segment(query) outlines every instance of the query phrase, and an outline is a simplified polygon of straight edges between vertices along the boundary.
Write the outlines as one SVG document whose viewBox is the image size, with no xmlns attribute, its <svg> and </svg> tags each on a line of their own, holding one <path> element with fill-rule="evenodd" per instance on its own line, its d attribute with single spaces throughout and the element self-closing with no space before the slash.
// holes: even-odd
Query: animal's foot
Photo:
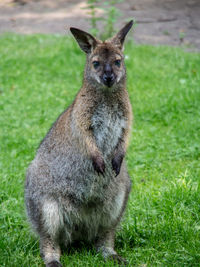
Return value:
<svg viewBox="0 0 200 267">
<path fill-rule="evenodd" d="M 120 256 L 116 254 L 112 254 L 114 255 L 111 255 L 107 258 L 111 260 L 112 260 L 116 263 L 121 266 L 127 266 L 128 265 L 128 261 Z"/>
<path fill-rule="evenodd" d="M 46 263 L 46 267 L 62 267 L 61 263 L 55 260 L 53 261 L 52 261 L 47 264 Z"/>
</svg>

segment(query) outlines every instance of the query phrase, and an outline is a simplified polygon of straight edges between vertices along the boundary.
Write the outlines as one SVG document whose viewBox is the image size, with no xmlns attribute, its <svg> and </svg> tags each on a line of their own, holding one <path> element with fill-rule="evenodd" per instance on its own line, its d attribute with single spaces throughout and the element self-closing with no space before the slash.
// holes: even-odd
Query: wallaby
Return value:
<svg viewBox="0 0 200 267">
<path fill-rule="evenodd" d="M 124 157 L 126 152 L 132 117 L 132 111 L 126 87 L 126 72 L 124 63 L 123 46 L 125 38 L 133 23 L 131 20 L 111 39 L 104 41 L 100 41 L 88 33 L 76 28 L 70 28 L 81 49 L 85 52 L 87 57 L 84 75 L 83 85 L 72 104 L 59 116 L 39 146 L 36 156 L 28 168 L 25 187 L 25 198 L 28 217 L 35 231 L 39 234 L 41 254 L 47 267 L 55 267 L 62 266 L 60 262 L 60 245 L 68 245 L 74 241 L 89 241 L 96 247 L 97 252 L 101 252 L 104 258 L 109 258 L 117 262 L 127 262 L 114 251 L 114 240 L 116 228 L 119 223 L 126 206 L 131 186 L 131 182 L 128 174 Z"/>
</svg>

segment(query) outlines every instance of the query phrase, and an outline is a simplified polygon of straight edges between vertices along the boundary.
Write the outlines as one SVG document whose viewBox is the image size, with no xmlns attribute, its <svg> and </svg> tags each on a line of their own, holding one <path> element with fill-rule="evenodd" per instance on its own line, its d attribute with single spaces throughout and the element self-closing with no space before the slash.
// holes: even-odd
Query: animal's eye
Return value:
<svg viewBox="0 0 200 267">
<path fill-rule="evenodd" d="M 99 61 L 94 61 L 92 62 L 95 69 L 97 69 L 99 67 L 100 63 Z"/>
<path fill-rule="evenodd" d="M 115 60 L 115 62 L 114 62 L 116 66 L 120 67 L 121 63 L 121 60 Z"/>
</svg>

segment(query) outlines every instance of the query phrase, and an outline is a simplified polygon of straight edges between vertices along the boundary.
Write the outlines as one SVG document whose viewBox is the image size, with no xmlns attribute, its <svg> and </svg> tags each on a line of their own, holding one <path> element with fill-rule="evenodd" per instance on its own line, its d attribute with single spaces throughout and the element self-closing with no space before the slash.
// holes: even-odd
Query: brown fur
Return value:
<svg viewBox="0 0 200 267">
<path fill-rule="evenodd" d="M 121 218 L 127 202 L 131 183 L 128 175 L 124 158 L 126 152 L 132 117 L 131 107 L 126 87 L 126 74 L 122 49 L 125 37 L 132 25 L 131 21 L 114 37 L 109 41 L 101 42 L 89 34 L 77 29 L 70 28 L 81 48 L 88 55 L 85 69 L 83 85 L 71 106 L 61 114 L 41 143 L 35 158 L 28 168 L 25 189 L 25 196 L 28 216 L 34 228 L 40 237 L 41 253 L 47 266 L 61 266 L 59 261 L 60 255 L 60 243 L 67 245 L 72 241 L 85 239 L 94 243 L 98 251 L 102 253 L 105 258 L 110 257 L 119 262 L 124 260 L 114 251 L 114 242 L 115 230 Z"/>
</svg>

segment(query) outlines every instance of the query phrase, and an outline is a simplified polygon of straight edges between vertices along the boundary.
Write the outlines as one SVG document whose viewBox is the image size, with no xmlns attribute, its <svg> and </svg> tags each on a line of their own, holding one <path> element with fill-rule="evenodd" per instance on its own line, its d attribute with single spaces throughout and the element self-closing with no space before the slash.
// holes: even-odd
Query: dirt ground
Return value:
<svg viewBox="0 0 200 267">
<path fill-rule="evenodd" d="M 157 45 L 157 44 L 166 45 L 183 45 L 189 49 L 200 51 L 200 0 L 126 0 L 117 5 L 123 15 L 119 17 L 116 27 L 121 26 L 126 19 L 133 18 L 136 20 L 137 24 L 132 34 L 136 43 L 141 43 Z M 78 27 L 85 30 L 89 30 L 89 24 L 87 10 L 83 8 L 86 7 L 86 1 L 76 0 L 0 0 L 0 33 L 9 32 L 22 33 L 26 34 L 35 33 L 48 33 L 67 34 L 70 26 Z M 99 9 L 98 15 L 103 17 L 103 11 Z"/>
</svg>

